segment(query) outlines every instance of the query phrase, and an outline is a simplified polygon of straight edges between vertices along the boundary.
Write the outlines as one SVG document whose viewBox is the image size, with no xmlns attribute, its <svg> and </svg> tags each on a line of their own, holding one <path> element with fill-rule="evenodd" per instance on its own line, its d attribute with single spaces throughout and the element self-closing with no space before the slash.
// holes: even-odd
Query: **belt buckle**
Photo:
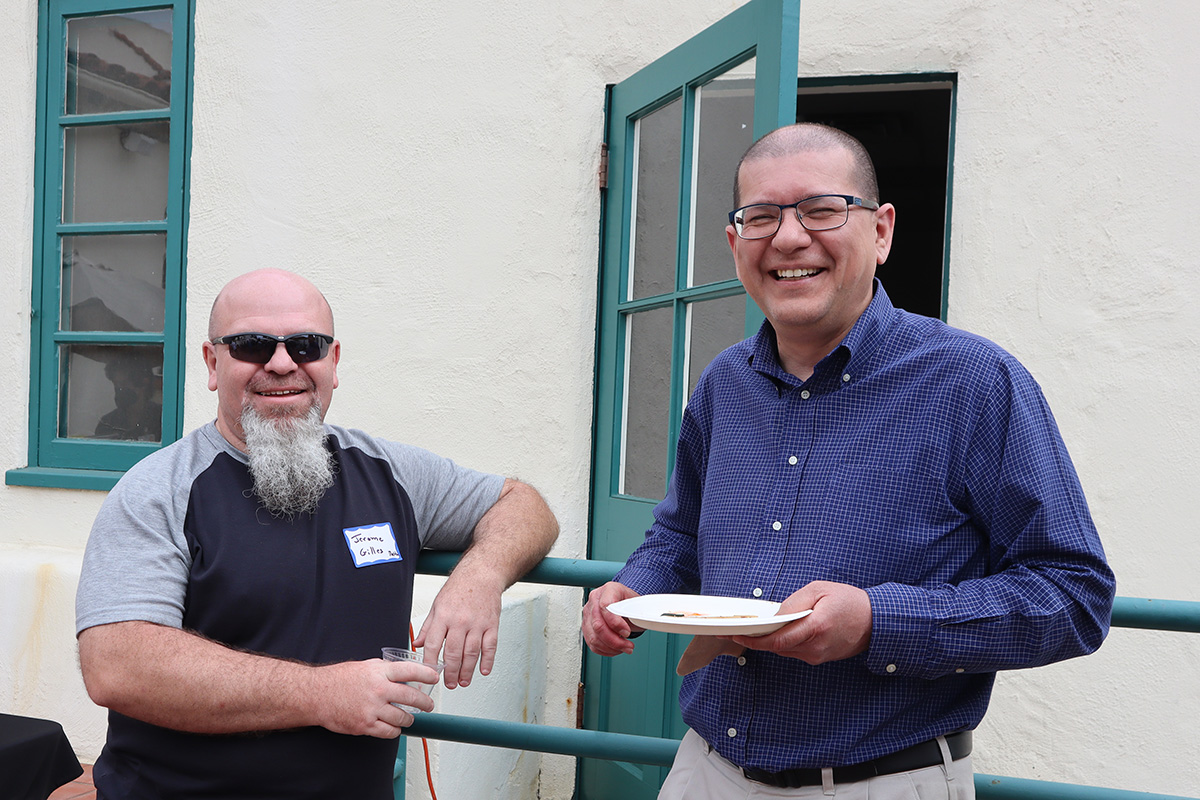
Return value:
<svg viewBox="0 0 1200 800">
<path fill-rule="evenodd" d="M 742 771 L 745 778 L 751 781 L 776 788 L 799 788 L 821 785 L 820 775 L 821 769 L 792 769 L 774 773 L 763 770 L 742 767 Z"/>
</svg>

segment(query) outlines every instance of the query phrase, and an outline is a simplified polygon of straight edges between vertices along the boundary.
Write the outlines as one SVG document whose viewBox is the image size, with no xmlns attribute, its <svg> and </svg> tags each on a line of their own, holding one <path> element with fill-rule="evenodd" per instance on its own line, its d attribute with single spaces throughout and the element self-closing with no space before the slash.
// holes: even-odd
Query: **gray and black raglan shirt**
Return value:
<svg viewBox="0 0 1200 800">
<path fill-rule="evenodd" d="M 504 478 L 467 469 L 425 450 L 368 436 L 360 431 L 327 425 L 327 444 L 336 462 L 336 478 L 314 514 L 283 520 L 264 510 L 253 493 L 246 458 L 210 423 L 133 466 L 110 493 L 97 516 L 85 554 L 77 599 L 77 629 L 136 619 L 190 630 L 237 648 L 316 664 L 379 657 L 381 647 L 407 643 L 415 560 L 420 547 L 461 551 L 469 542 L 476 523 L 498 498 Z M 321 728 L 227 736 L 196 735 L 150 725 L 110 711 L 108 741 L 93 771 L 100 795 L 125 798 L 308 797 L 389 798 L 397 741 L 340 735 Z"/>
</svg>

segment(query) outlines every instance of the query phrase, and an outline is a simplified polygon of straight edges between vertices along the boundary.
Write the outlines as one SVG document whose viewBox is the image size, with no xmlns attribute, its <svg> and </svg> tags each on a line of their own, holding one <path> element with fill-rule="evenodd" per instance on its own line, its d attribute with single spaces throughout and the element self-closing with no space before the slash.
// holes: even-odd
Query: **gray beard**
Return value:
<svg viewBox="0 0 1200 800">
<path fill-rule="evenodd" d="M 276 517 L 292 519 L 298 514 L 315 512 L 326 490 L 333 484 L 335 468 L 332 455 L 325 446 L 325 435 L 319 405 L 315 404 L 304 417 L 265 417 L 247 405 L 240 419 L 248 455 L 249 469 L 254 482 L 252 491 L 257 495 L 263 507 Z"/>
</svg>

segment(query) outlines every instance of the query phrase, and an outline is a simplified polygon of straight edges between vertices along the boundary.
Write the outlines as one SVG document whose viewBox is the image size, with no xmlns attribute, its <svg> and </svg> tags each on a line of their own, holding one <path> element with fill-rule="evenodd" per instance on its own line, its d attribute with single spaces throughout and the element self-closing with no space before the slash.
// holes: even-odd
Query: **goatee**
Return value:
<svg viewBox="0 0 1200 800">
<path fill-rule="evenodd" d="M 299 514 L 315 512 L 326 490 L 333 484 L 335 469 L 333 457 L 325 445 L 326 436 L 322 422 L 320 405 L 315 403 L 302 417 L 265 417 L 250 406 L 245 407 L 240 420 L 245 440 L 254 492 L 263 506 L 274 516 L 292 519 Z"/>
</svg>

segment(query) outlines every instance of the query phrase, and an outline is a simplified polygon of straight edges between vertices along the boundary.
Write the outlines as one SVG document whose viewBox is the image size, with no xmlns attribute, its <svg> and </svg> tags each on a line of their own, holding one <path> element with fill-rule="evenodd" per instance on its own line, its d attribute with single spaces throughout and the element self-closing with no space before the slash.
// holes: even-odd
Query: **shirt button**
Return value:
<svg viewBox="0 0 1200 800">
<path fill-rule="evenodd" d="M 892 673 L 896 672 L 897 668 L 896 664 L 889 664 L 886 668 L 887 673 Z"/>
<path fill-rule="evenodd" d="M 776 531 L 780 531 L 782 527 L 781 522 L 777 521 L 776 521 L 772 523 L 772 529 Z"/>
<path fill-rule="evenodd" d="M 736 737 L 737 733 L 736 729 L 731 727 L 727 731 L 727 736 L 731 738 Z"/>
<path fill-rule="evenodd" d="M 799 462 L 796 456 L 793 456 L 789 457 L 788 462 L 791 465 L 795 465 Z"/>
<path fill-rule="evenodd" d="M 848 382 L 851 380 L 851 376 L 847 373 L 842 375 L 842 381 L 844 382 Z"/>
<path fill-rule="evenodd" d="M 803 390 L 800 394 L 803 400 L 804 399 L 809 399 L 811 395 L 809 391 L 807 390 Z"/>
<path fill-rule="evenodd" d="M 739 656 L 736 663 L 740 666 L 745 666 L 748 660 L 743 656 Z"/>
<path fill-rule="evenodd" d="M 763 594 L 763 590 L 760 588 L 755 588 L 752 593 L 754 597 L 761 597 Z"/>
<path fill-rule="evenodd" d="M 965 668 L 957 668 L 955 671 L 956 674 L 961 674 L 965 672 Z"/>
</svg>

